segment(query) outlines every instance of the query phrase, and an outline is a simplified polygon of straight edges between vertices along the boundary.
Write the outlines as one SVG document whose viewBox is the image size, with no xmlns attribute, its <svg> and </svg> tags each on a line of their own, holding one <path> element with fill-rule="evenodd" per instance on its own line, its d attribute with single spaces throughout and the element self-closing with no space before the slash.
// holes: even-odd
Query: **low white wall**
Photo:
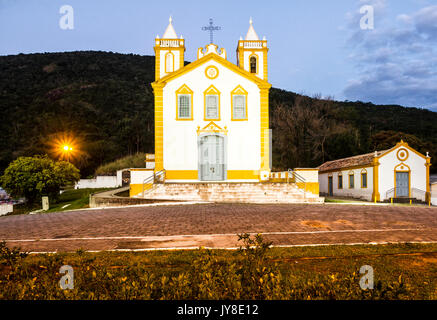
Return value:
<svg viewBox="0 0 437 320">
<path fill-rule="evenodd" d="M 431 203 L 432 205 L 436 205 L 437 207 L 437 183 L 433 183 L 433 185 L 432 183 L 430 188 L 431 196 Z"/>
<path fill-rule="evenodd" d="M 2 215 L 6 215 L 8 213 L 13 212 L 13 205 L 11 204 L 0 204 L 0 216 Z"/>
<path fill-rule="evenodd" d="M 131 169 L 131 184 L 143 184 L 144 180 L 154 175 L 154 171 L 153 169 L 149 170 L 143 169 Z"/>
<path fill-rule="evenodd" d="M 295 168 L 294 170 L 295 172 L 306 180 L 306 182 L 319 182 L 318 177 L 318 169 L 316 168 Z"/>
<path fill-rule="evenodd" d="M 121 186 L 121 181 L 119 182 L 117 178 L 117 176 L 97 176 L 96 178 L 92 179 L 81 179 L 76 183 L 75 188 L 76 189 L 93 188 L 112 188 Z"/>
</svg>

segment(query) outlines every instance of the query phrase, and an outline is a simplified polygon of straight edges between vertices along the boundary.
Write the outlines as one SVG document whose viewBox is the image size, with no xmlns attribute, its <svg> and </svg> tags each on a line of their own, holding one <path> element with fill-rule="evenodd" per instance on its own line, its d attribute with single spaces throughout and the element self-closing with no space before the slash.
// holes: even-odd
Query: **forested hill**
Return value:
<svg viewBox="0 0 437 320">
<path fill-rule="evenodd" d="M 21 155 L 52 154 L 53 143 L 67 136 L 74 140 L 80 152 L 71 160 L 81 169 L 82 176 L 90 176 L 99 165 L 136 152 L 154 152 L 153 92 L 150 84 L 154 79 L 154 57 L 106 52 L 82 51 L 80 52 L 53 53 L 0 56 L 0 174 L 10 161 Z M 273 166 L 277 169 L 319 165 L 324 161 L 389 147 L 402 138 L 423 153 L 429 151 L 435 164 L 437 159 L 437 114 L 428 110 L 395 106 L 381 106 L 359 102 L 339 102 L 313 97 L 308 97 L 278 89 L 272 89 L 270 96 L 270 126 L 273 131 Z"/>
</svg>

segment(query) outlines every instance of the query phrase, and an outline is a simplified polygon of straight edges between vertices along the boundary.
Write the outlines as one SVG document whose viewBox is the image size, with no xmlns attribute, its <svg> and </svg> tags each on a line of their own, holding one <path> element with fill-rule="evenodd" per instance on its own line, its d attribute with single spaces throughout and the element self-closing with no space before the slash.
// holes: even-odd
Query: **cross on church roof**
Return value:
<svg viewBox="0 0 437 320">
<path fill-rule="evenodd" d="M 219 26 L 214 26 L 213 24 L 213 20 L 211 17 L 209 20 L 209 26 L 206 26 L 202 27 L 202 30 L 205 31 L 209 31 L 210 33 L 210 43 L 213 43 L 213 32 L 216 31 L 221 30 L 221 27 Z"/>
</svg>

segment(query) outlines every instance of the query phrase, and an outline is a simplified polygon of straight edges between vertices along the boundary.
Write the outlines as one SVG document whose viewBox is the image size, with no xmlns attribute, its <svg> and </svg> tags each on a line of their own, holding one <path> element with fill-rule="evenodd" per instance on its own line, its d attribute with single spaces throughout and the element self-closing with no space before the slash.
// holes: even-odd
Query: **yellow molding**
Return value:
<svg viewBox="0 0 437 320">
<path fill-rule="evenodd" d="M 260 138 L 261 136 L 261 170 L 270 170 L 269 155 L 269 141 L 267 140 L 268 136 L 269 122 L 269 108 L 268 97 L 269 91 L 261 88 L 260 93 L 261 100 L 260 98 L 261 124 L 260 128 L 261 132 Z"/>
<path fill-rule="evenodd" d="M 185 84 L 183 84 L 179 89 L 175 91 L 176 99 L 176 120 L 179 121 L 189 121 L 193 120 L 193 91 Z M 179 118 L 179 101 L 178 96 L 183 94 L 186 95 L 190 95 L 190 118 Z"/>
<path fill-rule="evenodd" d="M 217 67 L 212 65 L 205 68 L 205 74 L 207 78 L 212 79 L 212 80 L 217 78 L 219 74 L 219 71 Z M 208 72 L 210 69 L 214 69 L 216 73 L 215 72 L 215 76 L 210 76 L 208 73 Z"/>
<path fill-rule="evenodd" d="M 367 188 L 367 181 L 368 183 L 367 175 L 367 171 L 363 172 L 363 170 L 360 174 L 361 178 L 361 188 Z M 363 177 L 365 174 L 366 179 L 364 180 Z M 364 187 L 364 181 L 366 182 L 366 184 Z"/>
<path fill-rule="evenodd" d="M 373 186 L 372 199 L 376 202 L 380 201 L 379 184 L 379 167 L 380 163 L 378 162 L 378 158 L 375 157 L 373 161 Z"/>
<path fill-rule="evenodd" d="M 425 163 L 426 169 L 426 189 L 425 200 L 428 204 L 431 200 L 430 183 L 429 173 L 431 164 L 431 159 L 432 158 L 428 157 L 426 159 L 426 165 Z"/>
<path fill-rule="evenodd" d="M 198 180 L 198 170 L 166 170 L 166 180 Z M 227 170 L 227 180 L 259 180 L 259 170 Z"/>
<path fill-rule="evenodd" d="M 221 117 L 221 107 L 220 103 L 221 97 L 221 93 L 214 85 L 210 85 L 204 92 L 204 121 L 209 121 L 211 120 L 220 121 Z M 207 103 L 207 96 L 209 95 L 214 95 L 218 96 L 218 106 L 217 118 L 207 118 L 207 111 L 206 107 Z"/>
<path fill-rule="evenodd" d="M 240 75 L 253 82 L 257 84 L 260 89 L 271 89 L 271 84 L 264 80 L 250 73 L 243 69 L 238 67 L 230 62 L 214 53 L 210 53 L 197 60 L 158 80 L 154 83 L 160 84 L 164 84 L 179 77 L 188 72 L 203 64 L 212 60 L 231 70 Z"/>
<path fill-rule="evenodd" d="M 239 85 L 231 91 L 231 121 L 247 121 L 248 119 L 248 92 L 240 85 Z M 244 95 L 245 97 L 245 118 L 243 119 L 235 119 L 234 116 L 234 101 L 233 96 L 236 95 Z"/>
<path fill-rule="evenodd" d="M 259 171 L 257 170 L 228 170 L 227 173 L 227 179 L 230 180 L 238 180 L 255 179 L 259 179 Z"/>
<path fill-rule="evenodd" d="M 154 109 L 155 115 L 155 171 L 159 171 L 163 169 L 163 91 L 162 87 L 157 86 L 153 86 L 154 93 L 155 99 L 155 111 Z"/>
<path fill-rule="evenodd" d="M 166 170 L 166 180 L 192 180 L 198 180 L 198 170 Z"/>
<path fill-rule="evenodd" d="M 404 163 L 399 163 L 401 164 L 396 165 L 394 169 L 394 198 L 396 198 L 397 197 L 396 192 L 397 181 L 396 174 L 398 172 L 408 172 L 409 180 L 409 187 L 408 185 L 409 192 L 409 196 L 407 197 L 411 198 L 411 170 L 409 166 Z M 398 169 L 396 168 L 401 167 L 404 166 L 408 169 Z"/>
<path fill-rule="evenodd" d="M 130 184 L 129 192 L 129 196 L 131 197 L 141 194 L 143 190 L 143 184 Z"/>
<path fill-rule="evenodd" d="M 299 189 L 304 189 L 305 191 L 310 192 L 316 195 L 319 195 L 319 183 L 317 182 L 296 182 L 297 187 L 301 188 Z"/>
<path fill-rule="evenodd" d="M 420 157 L 421 157 L 426 160 L 426 156 L 420 153 L 414 149 L 409 146 L 408 143 L 407 143 L 402 140 L 399 142 L 393 147 L 382 154 L 383 155 L 378 156 L 378 160 L 379 159 L 390 153 L 392 151 L 399 147 L 404 147 L 414 153 Z"/>
<path fill-rule="evenodd" d="M 252 52 L 249 56 L 249 72 L 253 74 L 251 71 L 251 65 L 250 61 L 252 56 L 254 56 L 256 60 L 256 70 L 255 74 L 258 75 L 259 75 L 259 56 L 254 52 Z"/>
<path fill-rule="evenodd" d="M 349 173 L 348 176 L 349 177 L 348 182 L 348 189 L 355 189 L 355 186 L 354 173 Z M 351 182 L 352 181 L 353 181 L 353 187 L 351 187 Z M 352 180 L 351 181 L 351 179 L 352 176 Z"/>
<path fill-rule="evenodd" d="M 164 57 L 165 57 L 164 60 L 165 73 L 169 73 L 173 72 L 175 68 L 174 59 L 174 54 L 170 51 L 166 53 Z M 170 55 L 171 55 L 172 59 L 172 70 L 167 69 L 167 56 Z"/>
</svg>

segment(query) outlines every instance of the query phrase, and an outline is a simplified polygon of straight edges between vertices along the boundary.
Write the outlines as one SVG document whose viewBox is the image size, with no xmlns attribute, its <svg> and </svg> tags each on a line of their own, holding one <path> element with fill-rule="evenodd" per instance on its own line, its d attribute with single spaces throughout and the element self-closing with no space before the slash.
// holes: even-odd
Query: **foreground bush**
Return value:
<svg viewBox="0 0 437 320">
<path fill-rule="evenodd" d="M 24 255 L 3 245 L 1 249 L 0 266 L 0 299 L 395 299 L 412 298 L 414 293 L 401 275 L 393 281 L 375 279 L 375 288 L 371 290 L 362 290 L 359 285 L 361 275 L 358 271 L 350 273 L 316 273 L 310 270 L 294 270 L 291 265 L 286 270 L 268 256 L 270 251 L 270 244 L 265 242 L 259 234 L 253 238 L 246 234 L 239 236 L 244 245 L 235 252 L 224 252 L 200 249 L 191 253 L 176 251 L 172 253 L 154 253 L 154 262 L 147 258 L 148 253 L 132 254 L 128 256 L 129 261 L 124 260 L 126 256 L 119 255 L 110 257 L 112 264 L 97 262 L 95 254 L 78 251 L 72 259 L 70 254 L 52 254 L 35 257 Z M 74 269 L 74 290 L 60 290 L 59 281 L 63 275 L 59 273 L 60 266 L 69 263 Z M 185 255 L 192 255 L 194 259 L 190 261 L 183 260 Z M 432 295 L 426 298 L 436 299 Z"/>
</svg>

